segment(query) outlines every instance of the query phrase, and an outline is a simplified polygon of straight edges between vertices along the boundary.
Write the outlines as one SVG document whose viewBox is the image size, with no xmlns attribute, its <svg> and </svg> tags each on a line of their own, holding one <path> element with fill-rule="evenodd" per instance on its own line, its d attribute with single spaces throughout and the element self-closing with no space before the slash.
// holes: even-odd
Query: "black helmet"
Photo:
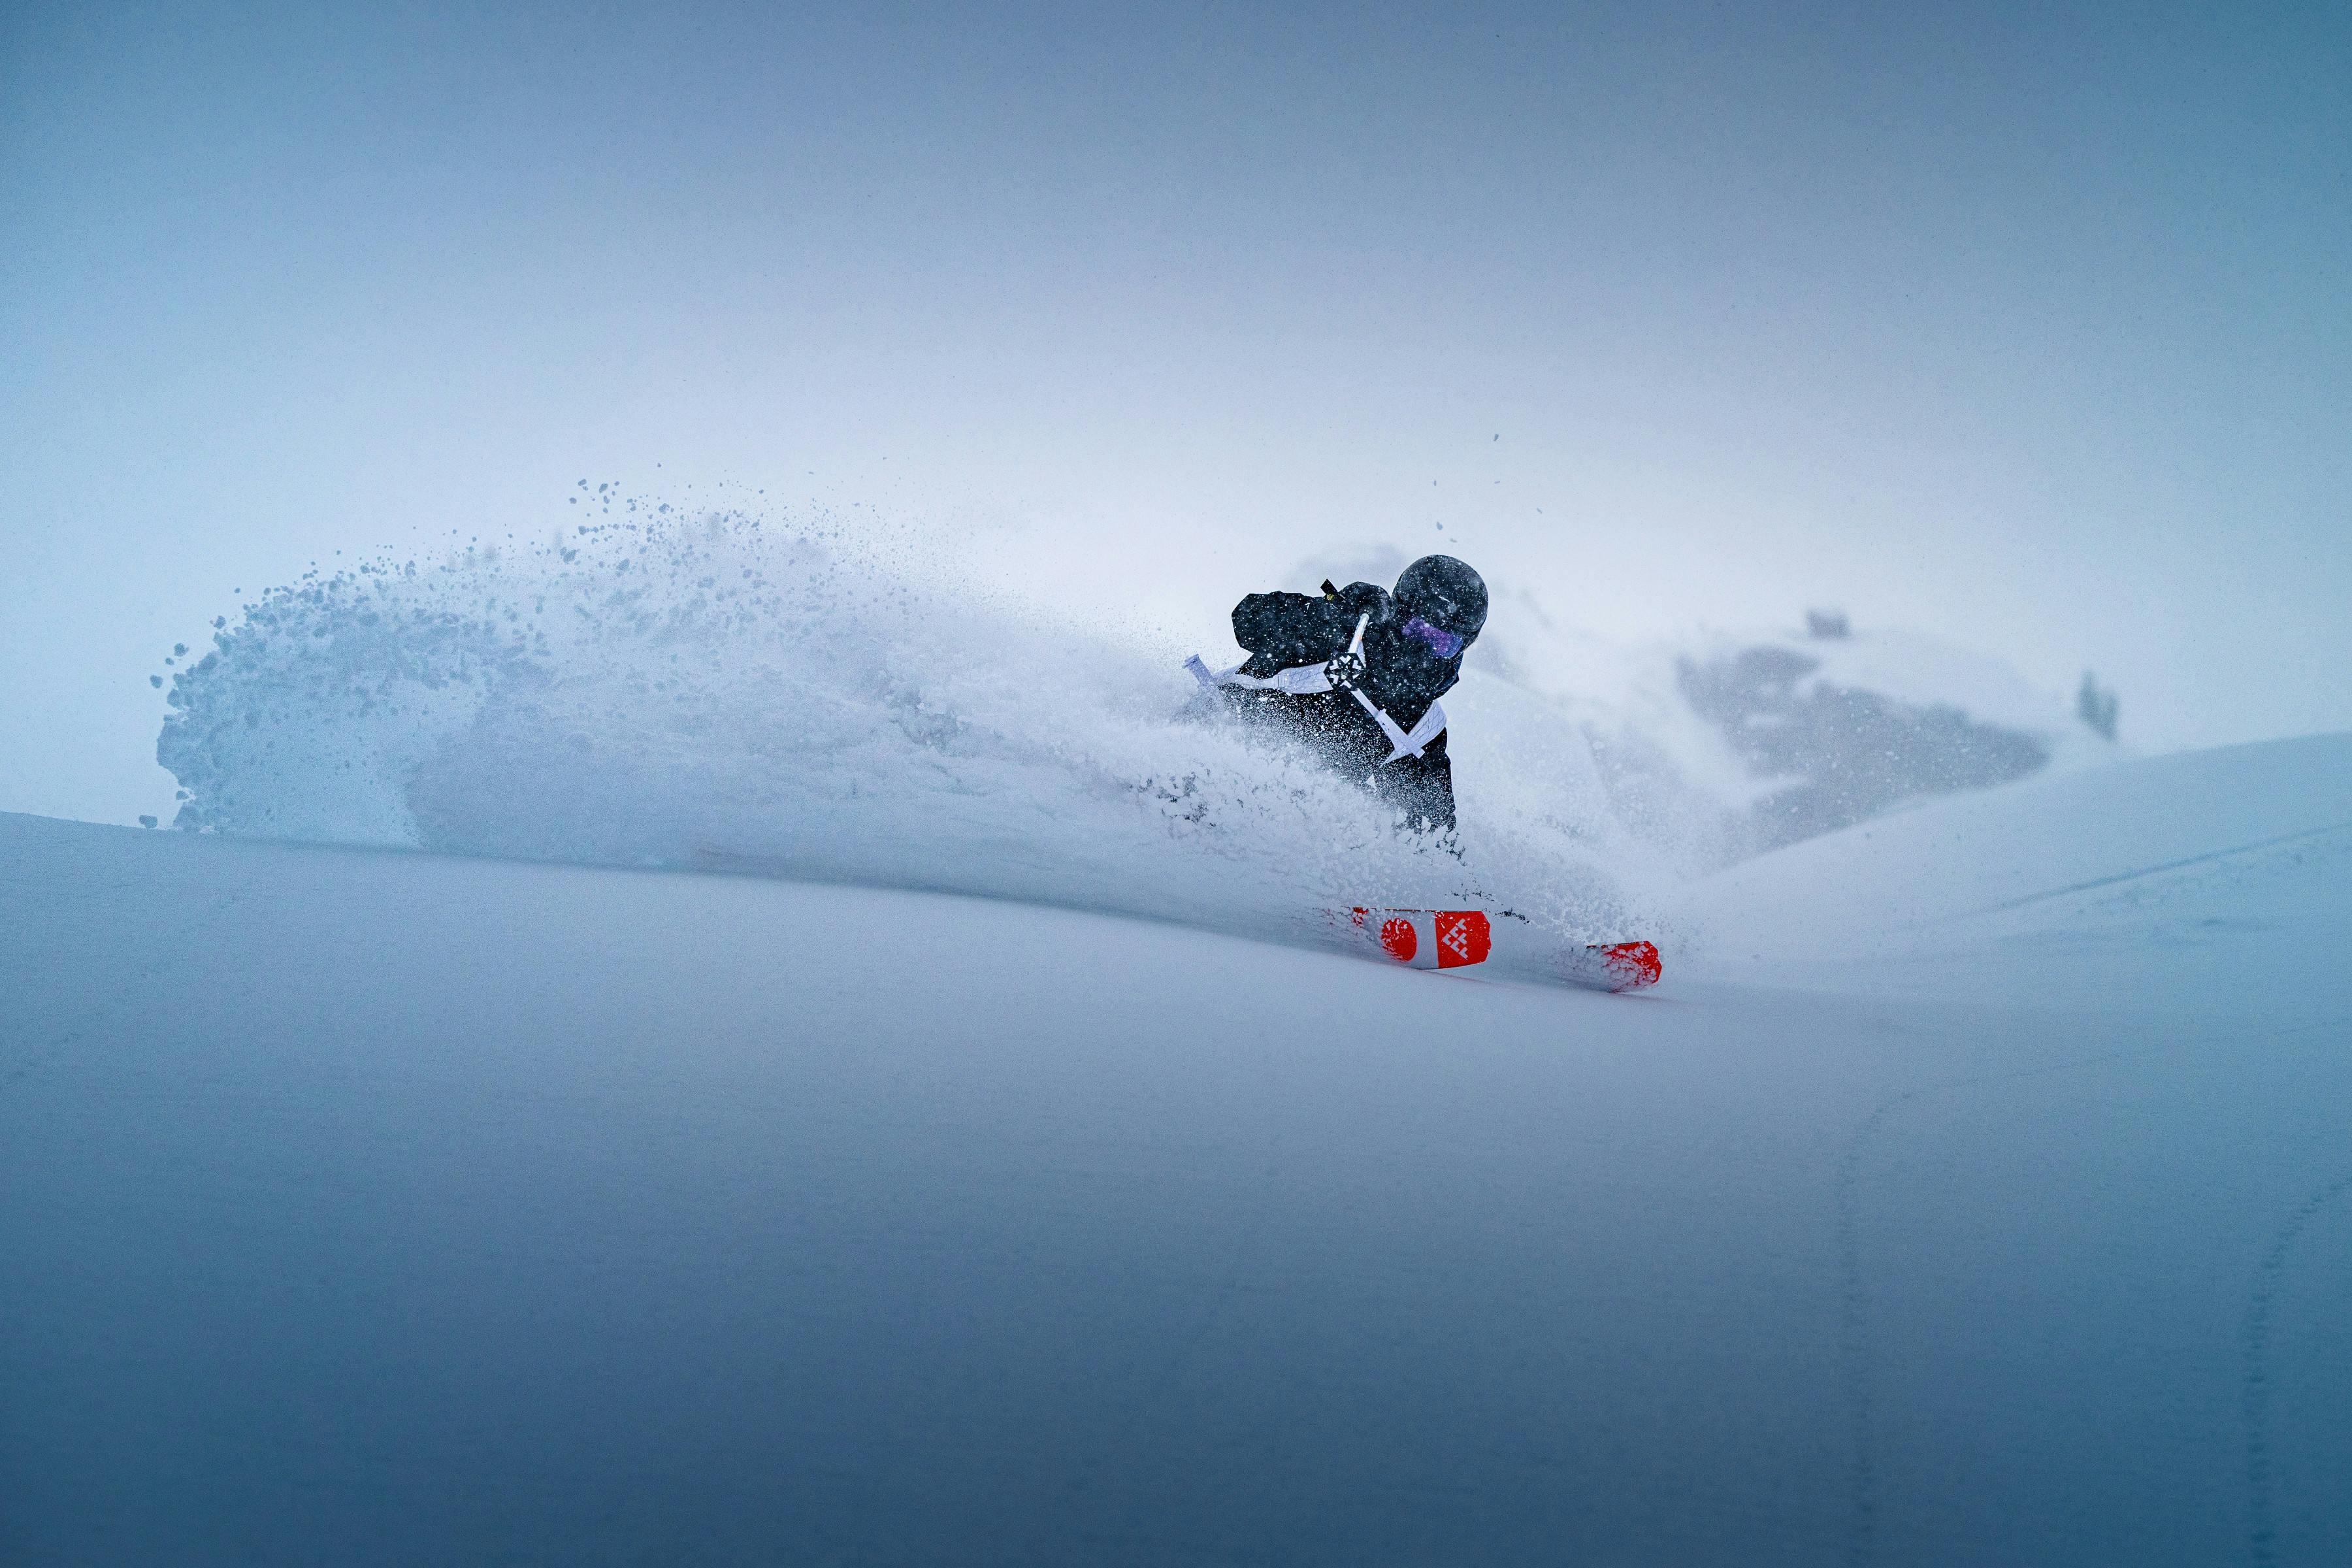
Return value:
<svg viewBox="0 0 2352 1568">
<path fill-rule="evenodd" d="M 1429 555 L 1412 563 L 1399 578 L 1392 596 L 1407 616 L 1416 616 L 1469 643 L 1478 635 L 1488 612 L 1488 594 L 1480 574 L 1460 560 L 1447 555 Z"/>
</svg>

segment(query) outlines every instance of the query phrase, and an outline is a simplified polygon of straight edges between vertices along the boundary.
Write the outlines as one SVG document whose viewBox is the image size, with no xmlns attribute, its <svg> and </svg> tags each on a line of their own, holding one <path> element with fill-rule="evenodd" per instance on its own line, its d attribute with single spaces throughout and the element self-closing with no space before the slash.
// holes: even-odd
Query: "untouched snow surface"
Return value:
<svg viewBox="0 0 2352 1568">
<path fill-rule="evenodd" d="M 1162 922 L 924 892 L 278 844 L 0 818 L 0 1560 L 33 1563 L 2311 1563 L 2352 1561 L 2352 740 L 2336 737 L 2142 763 L 1948 801 L 1760 858 L 1688 893 L 1664 987 L 1628 999 L 1421 973 Z"/>
<path fill-rule="evenodd" d="M 2296 995 L 2328 994 L 2348 969 L 2338 919 L 2352 877 L 2352 735 L 2335 735 L 2166 756 L 2116 768 L 2037 778 L 2002 790 L 1941 800 L 1760 858 L 1702 883 L 1686 899 L 1697 944 L 1738 973 L 1897 989 L 1976 987 L 1996 974 L 2005 986 L 2122 1004 L 2142 999 L 2197 1010 L 2279 1006 Z"/>
</svg>

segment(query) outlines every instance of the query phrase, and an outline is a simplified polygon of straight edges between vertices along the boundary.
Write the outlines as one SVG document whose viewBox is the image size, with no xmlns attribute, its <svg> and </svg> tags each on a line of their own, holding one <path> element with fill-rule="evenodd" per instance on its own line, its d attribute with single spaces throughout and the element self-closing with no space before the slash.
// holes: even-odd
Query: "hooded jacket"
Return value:
<svg viewBox="0 0 2352 1568">
<path fill-rule="evenodd" d="M 1353 682 L 1402 729 L 1411 730 L 1459 679 L 1462 655 L 1441 658 L 1423 640 L 1402 633 L 1407 616 L 1386 589 L 1360 581 L 1318 596 L 1279 592 L 1247 595 L 1234 607 L 1232 619 L 1235 641 L 1251 655 L 1240 672 L 1264 680 L 1285 669 L 1324 664 L 1349 651 L 1360 618 L 1364 622 L 1363 671 Z M 1394 756 L 1390 738 L 1374 717 L 1344 689 L 1306 695 L 1225 687 L 1226 699 L 1243 714 L 1294 728 L 1336 766 L 1361 776 L 1376 792 L 1398 805 L 1415 827 L 1451 832 L 1456 814 L 1444 731 L 1424 745 L 1420 755 Z"/>
</svg>

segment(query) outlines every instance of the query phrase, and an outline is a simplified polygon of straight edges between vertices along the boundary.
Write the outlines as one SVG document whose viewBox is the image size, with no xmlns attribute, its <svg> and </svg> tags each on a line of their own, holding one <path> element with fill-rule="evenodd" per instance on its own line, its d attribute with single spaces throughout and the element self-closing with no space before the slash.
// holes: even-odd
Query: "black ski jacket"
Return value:
<svg viewBox="0 0 2352 1568">
<path fill-rule="evenodd" d="M 1366 669 L 1357 684 L 1400 727 L 1409 731 L 1458 679 L 1462 657 L 1440 659 L 1425 643 L 1401 632 L 1404 616 L 1387 589 L 1359 582 L 1318 596 L 1279 592 L 1247 595 L 1234 607 L 1232 619 L 1236 642 L 1250 654 L 1242 672 L 1264 679 L 1285 668 L 1322 664 L 1348 650 L 1360 617 L 1368 616 L 1362 649 Z M 1376 721 L 1344 689 L 1303 696 L 1226 687 L 1227 698 L 1239 711 L 1295 728 L 1331 762 L 1399 805 L 1416 827 L 1451 832 L 1456 821 L 1446 733 L 1442 731 L 1418 756 L 1387 761 L 1392 747 Z"/>
</svg>

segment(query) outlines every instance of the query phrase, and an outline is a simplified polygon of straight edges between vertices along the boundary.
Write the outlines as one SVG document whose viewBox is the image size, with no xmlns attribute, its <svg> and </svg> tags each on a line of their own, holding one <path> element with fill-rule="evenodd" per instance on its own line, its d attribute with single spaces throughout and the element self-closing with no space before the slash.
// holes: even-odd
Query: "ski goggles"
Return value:
<svg viewBox="0 0 2352 1568">
<path fill-rule="evenodd" d="M 1465 646 L 1465 638 L 1446 631 L 1416 616 L 1406 620 L 1401 629 L 1403 635 L 1423 641 L 1438 658 L 1449 659 L 1458 655 Z"/>
</svg>

